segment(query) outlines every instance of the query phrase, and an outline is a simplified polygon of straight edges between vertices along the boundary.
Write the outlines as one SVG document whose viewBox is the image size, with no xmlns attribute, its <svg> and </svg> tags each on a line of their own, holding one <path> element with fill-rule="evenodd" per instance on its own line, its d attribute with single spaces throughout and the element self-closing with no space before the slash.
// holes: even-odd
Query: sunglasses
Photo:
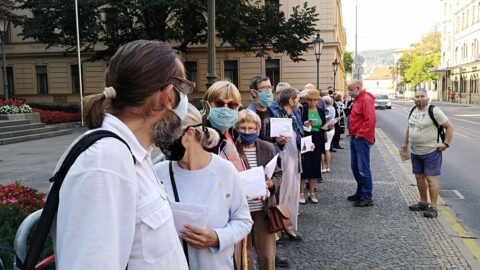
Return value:
<svg viewBox="0 0 480 270">
<path fill-rule="evenodd" d="M 226 104 L 227 106 L 227 107 L 233 110 L 237 110 L 239 108 L 240 104 L 238 102 L 232 101 L 226 102 L 221 99 L 217 99 L 213 101 L 214 106 L 217 107 L 225 107 Z"/>
</svg>

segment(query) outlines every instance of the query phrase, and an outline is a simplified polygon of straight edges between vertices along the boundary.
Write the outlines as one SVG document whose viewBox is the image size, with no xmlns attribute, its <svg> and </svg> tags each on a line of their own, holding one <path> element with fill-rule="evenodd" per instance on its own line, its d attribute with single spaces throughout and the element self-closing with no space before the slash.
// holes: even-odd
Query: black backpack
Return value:
<svg viewBox="0 0 480 270">
<path fill-rule="evenodd" d="M 22 270 L 33 270 L 38 261 L 41 252 L 45 244 L 47 236 L 50 231 L 52 224 L 58 210 L 59 202 L 59 191 L 64 179 L 70 168 L 74 163 L 78 156 L 97 141 L 103 138 L 110 137 L 116 138 L 125 144 L 131 152 L 130 148 L 124 140 L 114 133 L 106 130 L 98 130 L 86 135 L 77 142 L 71 149 L 65 158 L 57 172 L 51 177 L 49 181 L 54 183 L 49 193 L 32 239 L 25 258 L 25 261 L 22 262 L 20 258 L 16 257 L 16 266 Z M 133 159 L 133 163 L 135 164 L 135 159 Z"/>
<path fill-rule="evenodd" d="M 428 112 L 430 118 L 433 122 L 437 129 L 437 143 L 439 143 L 441 138 L 442 144 L 445 140 L 445 128 L 439 125 L 435 118 L 433 113 L 434 105 L 429 105 Z M 410 111 L 408 119 L 409 119 L 416 107 L 415 105 Z"/>
</svg>

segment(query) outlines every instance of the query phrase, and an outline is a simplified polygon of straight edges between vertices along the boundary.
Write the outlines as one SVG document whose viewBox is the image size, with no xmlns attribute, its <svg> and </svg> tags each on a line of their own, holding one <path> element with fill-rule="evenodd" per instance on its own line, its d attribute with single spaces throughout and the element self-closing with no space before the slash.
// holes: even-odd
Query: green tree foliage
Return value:
<svg viewBox="0 0 480 270">
<path fill-rule="evenodd" d="M 403 78 L 402 83 L 410 83 L 415 87 L 419 85 L 421 82 L 433 80 L 437 80 L 439 75 L 436 73 L 430 73 L 427 69 L 437 66 L 440 62 L 441 37 L 439 32 L 434 31 L 426 34 L 422 38 L 418 43 L 412 45 L 407 52 L 406 51 L 399 60 L 399 71 Z"/>
<path fill-rule="evenodd" d="M 344 65 L 345 69 L 345 73 L 352 73 L 352 69 L 353 61 L 352 52 L 346 51 L 345 50 L 343 57 Z"/>
<path fill-rule="evenodd" d="M 79 0 L 80 34 L 83 51 L 95 52 L 93 59 L 107 59 L 124 43 L 138 39 L 160 40 L 174 44 L 177 50 L 187 52 L 192 45 L 207 43 L 207 0 Z M 237 50 L 244 52 L 255 52 L 257 56 L 265 56 L 272 52 L 286 54 L 294 61 L 303 61 L 301 57 L 308 47 L 315 32 L 315 24 L 318 18 L 315 6 L 309 7 L 306 2 L 301 6 L 294 6 L 289 18 L 276 4 L 261 5 L 259 1 L 253 3 L 247 0 L 216 0 L 216 24 L 217 36 L 221 41 L 221 45 L 229 44 Z M 25 39 L 31 38 L 50 46 L 62 46 L 69 52 L 76 50 L 76 35 L 74 1 L 56 0 L 15 0 L 19 10 L 32 10 L 33 16 L 16 16 L 11 14 L 13 23 L 23 29 L 20 35 Z"/>
</svg>

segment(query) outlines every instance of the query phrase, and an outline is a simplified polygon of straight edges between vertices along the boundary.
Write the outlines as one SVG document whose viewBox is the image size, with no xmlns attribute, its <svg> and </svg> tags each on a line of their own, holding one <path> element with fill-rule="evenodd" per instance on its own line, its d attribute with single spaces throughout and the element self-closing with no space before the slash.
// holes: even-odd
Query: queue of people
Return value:
<svg viewBox="0 0 480 270">
<path fill-rule="evenodd" d="M 99 140 L 77 159 L 64 181 L 60 194 L 54 237 L 57 269 L 271 269 L 288 266 L 288 262 L 276 256 L 276 241 L 280 236 L 268 230 L 267 214 L 269 208 L 278 204 L 286 205 L 290 213 L 291 224 L 284 231 L 284 238 L 293 241 L 303 241 L 298 231 L 299 204 L 306 204 L 304 188 L 308 189 L 307 201 L 317 203 L 316 186 L 331 169 L 333 147 L 340 149 L 341 122 L 346 123 L 342 96 L 327 90 L 320 91 L 310 84 L 300 91 L 283 82 L 274 87 L 268 77 L 259 75 L 253 77 L 250 86 L 252 103 L 242 109 L 240 92 L 234 84 L 228 81 L 218 81 L 209 87 L 204 96 L 202 113 L 189 103 L 187 95 L 196 85 L 186 79 L 184 67 L 176 52 L 162 42 L 139 40 L 123 45 L 111 59 L 105 77 L 105 89 L 103 93 L 88 97 L 85 108 L 85 118 L 89 134 L 93 130 L 109 130 L 119 135 L 122 140 L 111 138 Z M 271 178 L 265 174 L 263 196 L 247 198 L 240 179 L 241 172 L 267 164 L 278 155 L 278 161 Z M 360 175 L 362 185 L 353 198 L 368 207 L 371 202 L 371 190 L 362 170 L 352 165 L 355 176 Z M 292 119 L 292 134 L 271 135 L 272 118 Z M 204 224 L 178 224 L 181 214 L 189 211 Z M 151 160 L 152 144 L 159 147 L 166 157 L 165 161 L 155 164 Z M 361 133 L 354 125 L 354 147 L 361 152 L 369 151 L 368 145 L 359 141 Z M 302 137 L 311 136 L 313 145 L 309 151 L 301 153 Z M 353 108 L 351 117 L 356 123 L 360 119 Z M 357 157 L 359 165 L 368 160 Z M 370 146 L 374 139 L 367 137 Z"/>
</svg>

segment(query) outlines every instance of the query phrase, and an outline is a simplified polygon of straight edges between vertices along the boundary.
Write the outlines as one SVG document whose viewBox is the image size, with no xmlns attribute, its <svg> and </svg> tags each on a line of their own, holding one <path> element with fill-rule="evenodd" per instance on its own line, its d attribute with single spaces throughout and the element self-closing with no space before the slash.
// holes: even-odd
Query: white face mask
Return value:
<svg viewBox="0 0 480 270">
<path fill-rule="evenodd" d="M 183 121 L 185 118 L 187 114 L 188 104 L 188 96 L 181 92 L 179 92 L 180 100 L 178 106 L 173 110 L 172 111 Z"/>
</svg>

